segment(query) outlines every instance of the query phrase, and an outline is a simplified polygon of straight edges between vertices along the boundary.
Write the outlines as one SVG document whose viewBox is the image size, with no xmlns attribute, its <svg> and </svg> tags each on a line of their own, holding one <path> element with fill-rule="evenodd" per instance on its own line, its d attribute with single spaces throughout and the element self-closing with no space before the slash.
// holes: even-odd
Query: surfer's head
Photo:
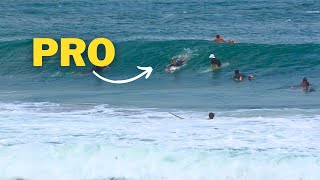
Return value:
<svg viewBox="0 0 320 180">
<path fill-rule="evenodd" d="M 172 62 L 173 65 L 176 65 L 177 61 L 176 59 L 173 59 Z"/>
<path fill-rule="evenodd" d="M 220 35 L 218 33 L 216 36 L 217 39 L 220 39 Z"/>
<path fill-rule="evenodd" d="M 239 70 L 235 70 L 234 73 L 235 74 L 239 74 L 240 73 Z"/>
<path fill-rule="evenodd" d="M 307 78 L 305 76 L 303 79 L 303 82 L 308 82 Z"/>
<path fill-rule="evenodd" d="M 216 58 L 215 57 L 215 55 L 214 54 L 210 54 L 209 58 L 212 59 Z"/>
<path fill-rule="evenodd" d="M 215 115 L 213 112 L 209 112 L 208 116 L 209 114 L 209 119 L 213 119 Z"/>
</svg>

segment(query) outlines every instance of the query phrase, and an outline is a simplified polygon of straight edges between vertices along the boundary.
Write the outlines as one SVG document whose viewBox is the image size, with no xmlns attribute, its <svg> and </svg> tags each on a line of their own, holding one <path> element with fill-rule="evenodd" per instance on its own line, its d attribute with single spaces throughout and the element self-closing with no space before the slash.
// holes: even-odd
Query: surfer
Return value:
<svg viewBox="0 0 320 180">
<path fill-rule="evenodd" d="M 214 118 L 215 114 L 213 112 L 209 112 L 208 117 L 209 115 L 209 120 Z"/>
<path fill-rule="evenodd" d="M 309 86 L 313 85 L 308 81 L 306 77 L 304 77 L 302 83 L 301 81 L 300 86 L 304 88 L 304 91 L 309 91 Z"/>
<path fill-rule="evenodd" d="M 241 81 L 244 79 L 242 78 L 246 76 L 243 75 L 239 73 L 241 72 L 239 70 L 235 70 L 234 72 L 233 79 L 237 81 Z"/>
<path fill-rule="evenodd" d="M 171 64 L 167 66 L 169 67 L 167 68 L 169 68 L 173 66 L 181 66 L 183 64 L 182 61 L 177 61 L 177 59 L 173 59 Z"/>
<path fill-rule="evenodd" d="M 210 54 L 209 58 L 211 62 L 211 66 L 212 68 L 214 64 L 216 67 L 216 68 L 220 68 L 221 66 L 221 61 L 220 60 L 216 58 L 214 54 Z"/>
<path fill-rule="evenodd" d="M 219 34 L 217 34 L 215 40 L 214 38 L 214 42 L 223 43 L 225 43 L 225 40 L 221 38 Z"/>
<path fill-rule="evenodd" d="M 316 90 L 311 87 L 312 86 L 312 82 L 311 84 L 306 77 L 304 77 L 301 83 L 297 86 L 291 86 L 292 89 L 295 89 L 299 87 L 302 87 L 302 89 L 299 89 L 296 91 L 301 92 L 312 92 Z"/>
<path fill-rule="evenodd" d="M 184 62 L 185 62 L 187 58 L 185 56 L 181 56 L 181 57 L 178 58 L 180 59 L 175 58 L 173 59 L 171 64 L 167 66 L 166 70 L 167 68 L 167 70 L 171 68 L 169 67 L 177 67 L 182 66 Z"/>
</svg>

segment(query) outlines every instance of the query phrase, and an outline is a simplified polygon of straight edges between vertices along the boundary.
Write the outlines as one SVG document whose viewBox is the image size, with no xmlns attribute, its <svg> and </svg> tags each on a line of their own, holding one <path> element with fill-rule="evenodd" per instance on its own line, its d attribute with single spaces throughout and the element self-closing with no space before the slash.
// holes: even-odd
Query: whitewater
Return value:
<svg viewBox="0 0 320 180">
<path fill-rule="evenodd" d="M 86 0 L 24 1 L 0 1 L 0 179 L 7 180 L 147 180 L 216 180 L 317 180 L 320 176 L 320 102 L 319 84 L 320 76 L 320 41 L 319 4 L 312 0 L 284 0 L 280 1 L 246 0 L 215 1 L 199 0 L 147 0 L 106 0 L 90 1 Z M 69 37 L 81 38 L 87 43 L 98 37 L 108 38 L 115 44 L 116 56 L 109 69 L 100 75 L 113 80 L 128 79 L 141 73 L 137 66 L 153 67 L 153 72 L 148 79 L 143 78 L 128 84 L 116 85 L 103 82 L 87 71 L 93 68 L 83 52 L 86 67 L 76 67 L 72 61 L 71 67 L 60 67 L 60 51 L 55 56 L 44 58 L 42 67 L 32 67 L 33 49 L 32 40 L 36 37 L 50 37 L 59 42 L 60 38 Z M 165 68 L 173 59 L 180 56 L 187 56 L 188 60 L 184 66 L 174 73 L 166 72 Z M 213 53 L 222 61 L 223 69 L 211 70 L 208 56 Z M 235 69 L 246 75 L 253 74 L 255 79 L 236 82 L 231 79 Z M 313 92 L 303 92 L 298 86 L 305 76 L 312 84 Z M 217 33 L 226 40 L 234 39 L 238 44 L 218 44 L 211 41 Z M 215 112 L 214 120 L 208 120 L 208 112 Z M 104 55 L 103 47 L 98 49 L 99 57 Z"/>
<path fill-rule="evenodd" d="M 316 109 L 303 110 L 299 109 L 291 109 L 271 110 L 265 109 L 226 111 L 220 111 L 214 122 L 205 120 L 206 112 L 178 111 L 177 113 L 186 119 L 181 120 L 159 109 L 123 108 L 114 108 L 107 105 L 94 106 L 90 105 L 74 106 L 49 103 L 13 103 L 11 104 L 1 104 L 0 119 L 6 119 L 1 122 L 0 159 L 0 169 L 1 179 L 22 178 L 38 180 L 45 179 L 122 179 L 298 179 L 316 179 L 320 176 L 319 155 L 319 129 L 320 111 Z"/>
</svg>

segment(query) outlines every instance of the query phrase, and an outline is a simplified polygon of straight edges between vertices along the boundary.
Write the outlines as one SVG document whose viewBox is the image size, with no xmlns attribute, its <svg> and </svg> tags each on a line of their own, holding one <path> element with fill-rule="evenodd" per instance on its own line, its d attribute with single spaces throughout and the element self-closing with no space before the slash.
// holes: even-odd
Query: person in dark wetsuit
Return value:
<svg viewBox="0 0 320 180">
<path fill-rule="evenodd" d="M 169 68 L 173 66 L 178 66 L 176 67 L 181 66 L 182 66 L 185 61 L 181 60 L 173 59 L 172 62 L 172 64 L 168 65 L 167 69 L 168 68 Z"/>
<path fill-rule="evenodd" d="M 244 79 L 242 78 L 246 76 L 243 75 L 239 73 L 241 72 L 239 70 L 235 70 L 234 72 L 233 79 L 238 81 L 242 81 Z"/>
<path fill-rule="evenodd" d="M 210 54 L 209 58 L 211 62 L 211 68 L 214 64 L 217 68 L 220 68 L 222 64 L 221 65 L 221 61 L 217 58 L 216 58 L 214 54 Z"/>
<path fill-rule="evenodd" d="M 176 60 L 176 65 L 174 66 L 182 66 L 183 65 L 183 61 L 178 60 L 177 62 Z"/>
</svg>

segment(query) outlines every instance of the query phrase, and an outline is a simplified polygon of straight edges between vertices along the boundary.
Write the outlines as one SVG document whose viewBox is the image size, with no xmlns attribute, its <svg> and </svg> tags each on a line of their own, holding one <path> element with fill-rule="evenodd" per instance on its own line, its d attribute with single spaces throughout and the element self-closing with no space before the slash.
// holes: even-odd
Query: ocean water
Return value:
<svg viewBox="0 0 320 180">
<path fill-rule="evenodd" d="M 236 180 L 315 180 L 320 178 L 320 105 L 319 100 L 320 56 L 320 3 L 312 0 L 275 1 L 253 0 L 207 1 L 158 0 L 102 1 L 74 0 L 38 1 L 5 0 L 0 2 L 0 106 L 0 179 L 8 180 L 21 178 L 28 180 L 95 180 L 99 179 L 158 180 L 181 179 L 203 180 L 207 179 Z M 92 68 L 84 52 L 86 67 L 60 67 L 60 55 L 45 58 L 43 67 L 32 67 L 32 41 L 33 37 L 49 37 L 58 40 L 63 37 L 79 37 L 89 43 L 93 38 L 106 37 L 113 41 L 116 48 L 116 56 L 108 71 L 100 73 L 105 77 L 116 80 L 131 78 L 142 72 L 135 66 L 151 66 L 154 70 L 149 79 L 142 78 L 132 83 L 120 85 L 109 84 L 100 80 L 90 73 L 82 73 Z M 172 58 L 186 55 L 189 59 L 180 70 L 173 73 L 164 72 Z M 234 69 L 238 69 L 245 74 L 253 74 L 255 78 L 251 81 L 236 82 L 231 79 Z M 223 68 L 217 71 L 211 71 L 208 57 L 212 52 L 223 62 Z M 313 85 L 314 92 L 301 92 L 299 88 L 290 88 L 298 85 L 305 76 Z M 225 40 L 234 39 L 239 44 L 217 44 L 210 41 L 219 33 Z M 215 119 L 209 122 L 206 115 L 211 111 L 216 113 Z M 104 51 L 99 48 L 99 55 L 104 55 Z"/>
</svg>

